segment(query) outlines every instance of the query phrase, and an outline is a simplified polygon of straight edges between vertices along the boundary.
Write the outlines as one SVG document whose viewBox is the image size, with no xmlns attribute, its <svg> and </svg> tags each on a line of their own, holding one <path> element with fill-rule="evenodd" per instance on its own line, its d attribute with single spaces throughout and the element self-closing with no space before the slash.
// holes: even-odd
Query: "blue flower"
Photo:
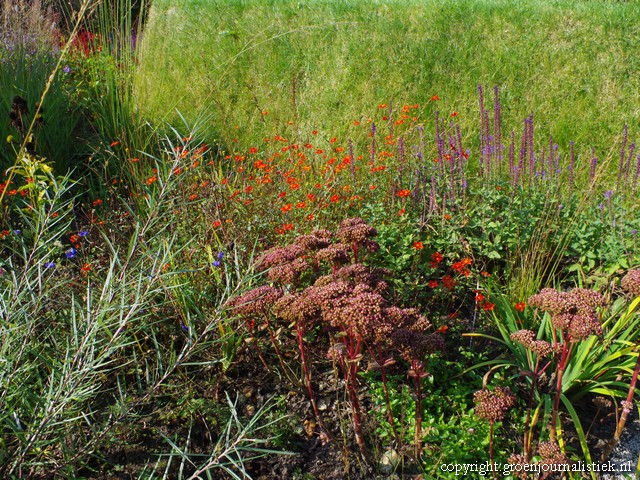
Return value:
<svg viewBox="0 0 640 480">
<path fill-rule="evenodd" d="M 55 267 L 55 263 L 51 261 L 46 263 L 45 264 L 45 268 L 49 269 Z"/>
<path fill-rule="evenodd" d="M 224 257 L 224 252 L 219 252 L 217 255 L 217 259 L 220 260 Z"/>
<path fill-rule="evenodd" d="M 71 72 L 71 68 L 67 65 L 63 67 L 63 71 L 66 75 L 67 74 Z"/>
<path fill-rule="evenodd" d="M 77 234 L 81 237 L 84 237 L 88 235 L 88 231 L 84 230 L 82 231 L 81 231 Z"/>
<path fill-rule="evenodd" d="M 219 267 L 221 264 L 221 262 L 217 260 L 215 261 L 211 264 L 215 267 Z"/>
<path fill-rule="evenodd" d="M 17 229 L 12 232 L 16 235 L 21 235 L 22 231 L 21 233 L 21 230 Z"/>
<path fill-rule="evenodd" d="M 634 237 L 637 233 L 637 230 L 636 229 L 632 229 L 631 233 Z"/>
<path fill-rule="evenodd" d="M 65 253 L 66 257 L 70 259 L 70 258 L 74 258 L 77 252 L 77 250 L 76 249 L 72 247 Z"/>
<path fill-rule="evenodd" d="M 611 190 L 609 190 L 605 192 L 604 195 L 605 200 L 610 200 L 613 194 L 613 191 Z"/>
</svg>

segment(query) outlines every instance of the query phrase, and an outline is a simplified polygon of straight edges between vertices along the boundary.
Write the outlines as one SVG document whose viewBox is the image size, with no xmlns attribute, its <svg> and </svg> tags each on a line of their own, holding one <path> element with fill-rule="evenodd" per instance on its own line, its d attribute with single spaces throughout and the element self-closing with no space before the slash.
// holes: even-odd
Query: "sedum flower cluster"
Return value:
<svg viewBox="0 0 640 480">
<path fill-rule="evenodd" d="M 564 292 L 549 288 L 544 288 L 537 294 L 529 297 L 529 305 L 550 313 L 553 326 L 562 332 L 569 341 L 576 342 L 587 338 L 591 335 L 601 335 L 603 331 L 597 308 L 606 305 L 603 295 L 595 291 L 581 288 L 576 288 L 568 292 Z"/>
</svg>

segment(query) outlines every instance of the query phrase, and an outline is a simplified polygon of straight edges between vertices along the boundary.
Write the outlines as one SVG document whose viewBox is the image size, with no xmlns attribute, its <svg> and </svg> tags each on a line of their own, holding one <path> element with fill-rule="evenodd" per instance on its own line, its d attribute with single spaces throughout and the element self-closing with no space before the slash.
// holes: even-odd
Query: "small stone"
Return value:
<svg viewBox="0 0 640 480">
<path fill-rule="evenodd" d="M 385 452 L 384 452 L 380 459 L 379 464 L 380 469 L 382 473 L 389 474 L 396 470 L 400 462 L 401 458 L 395 449 L 391 449 Z"/>
<path fill-rule="evenodd" d="M 318 410 L 323 411 L 327 410 L 329 407 L 329 402 L 324 399 L 319 399 L 317 403 L 317 406 Z"/>
</svg>

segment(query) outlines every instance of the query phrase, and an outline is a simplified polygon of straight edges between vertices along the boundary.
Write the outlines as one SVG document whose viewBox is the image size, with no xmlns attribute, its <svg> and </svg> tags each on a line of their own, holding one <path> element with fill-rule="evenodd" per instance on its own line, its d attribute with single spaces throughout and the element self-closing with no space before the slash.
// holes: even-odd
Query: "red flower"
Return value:
<svg viewBox="0 0 640 480">
<path fill-rule="evenodd" d="M 424 248 L 423 242 L 421 241 L 417 241 L 413 243 L 412 247 L 417 250 L 420 250 Z"/>
<path fill-rule="evenodd" d="M 476 293 L 475 298 L 475 302 L 478 303 L 482 302 L 485 298 L 485 296 L 481 293 Z"/>
<path fill-rule="evenodd" d="M 431 280 L 428 282 L 428 286 L 431 288 L 437 288 L 439 286 L 439 282 L 436 280 Z"/>
<path fill-rule="evenodd" d="M 330 199 L 331 202 L 336 202 L 340 200 L 340 196 L 338 195 L 333 195 Z"/>
<path fill-rule="evenodd" d="M 450 275 L 445 275 L 442 279 L 443 286 L 449 290 L 453 289 L 457 283 Z"/>
<path fill-rule="evenodd" d="M 215 220 L 213 224 L 213 228 L 217 228 L 221 226 L 221 221 L 219 220 Z"/>
<path fill-rule="evenodd" d="M 489 302 L 485 302 L 482 306 L 483 310 L 487 311 L 491 311 L 494 309 L 495 305 L 495 304 Z"/>
<path fill-rule="evenodd" d="M 85 263 L 81 269 L 82 276 L 83 275 L 87 275 L 88 273 L 91 269 L 91 264 Z"/>
<path fill-rule="evenodd" d="M 403 198 L 407 197 L 411 195 L 411 191 L 406 189 L 402 189 L 397 192 L 397 196 L 401 198 Z"/>
<path fill-rule="evenodd" d="M 440 100 L 440 97 L 438 95 L 434 95 L 429 99 L 432 101 L 436 101 Z"/>
<path fill-rule="evenodd" d="M 255 147 L 251 147 L 249 151 L 250 154 L 256 154 L 258 151 L 259 150 Z"/>
<path fill-rule="evenodd" d="M 450 114 L 451 117 L 455 117 L 458 116 L 458 112 L 455 111 Z"/>
<path fill-rule="evenodd" d="M 517 302 L 514 307 L 516 311 L 522 312 L 525 310 L 526 306 L 527 305 L 523 302 Z"/>
</svg>

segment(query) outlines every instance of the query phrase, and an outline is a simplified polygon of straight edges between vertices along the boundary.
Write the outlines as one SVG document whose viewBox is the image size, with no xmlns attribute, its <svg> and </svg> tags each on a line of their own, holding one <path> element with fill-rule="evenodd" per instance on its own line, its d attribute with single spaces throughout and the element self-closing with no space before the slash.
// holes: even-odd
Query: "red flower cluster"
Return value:
<svg viewBox="0 0 640 480">
<path fill-rule="evenodd" d="M 466 269 L 467 266 L 472 264 L 472 259 L 470 258 L 465 258 L 461 261 L 454 263 L 451 268 L 461 275 L 465 277 L 469 277 L 471 275 L 471 271 L 467 268 Z"/>
</svg>

